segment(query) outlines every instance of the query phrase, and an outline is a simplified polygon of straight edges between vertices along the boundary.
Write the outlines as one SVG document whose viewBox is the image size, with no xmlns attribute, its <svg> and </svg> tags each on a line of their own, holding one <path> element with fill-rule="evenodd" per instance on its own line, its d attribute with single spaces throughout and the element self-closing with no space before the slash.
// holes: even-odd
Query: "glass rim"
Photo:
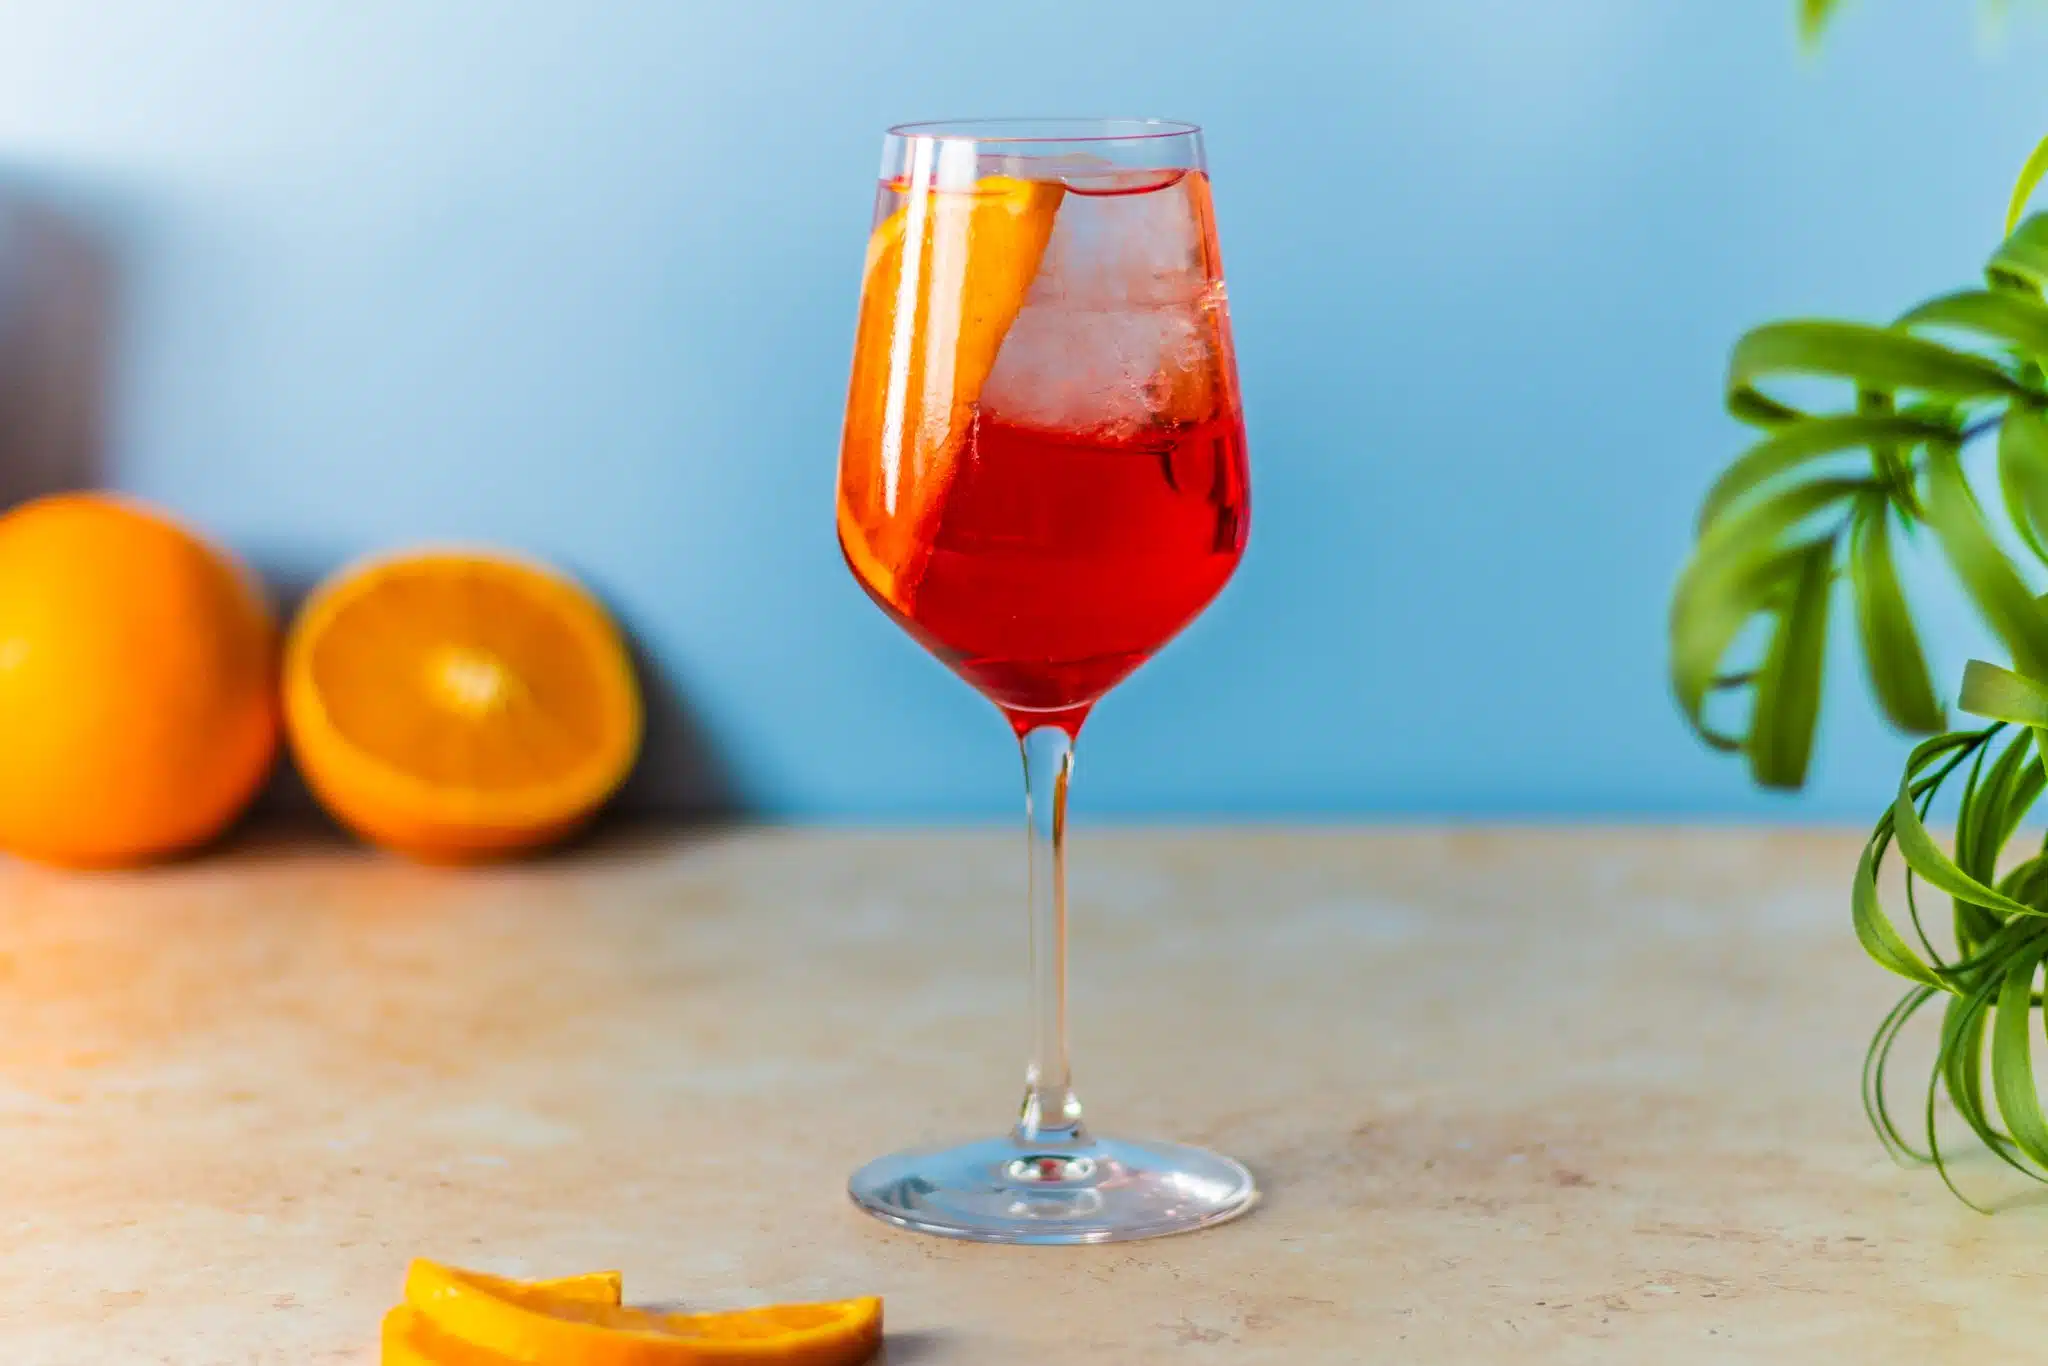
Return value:
<svg viewBox="0 0 2048 1366">
<path fill-rule="evenodd" d="M 920 121 L 892 125 L 887 131 L 889 136 L 908 140 L 1005 144 L 1130 143 L 1200 136 L 1199 124 L 1175 119 L 1055 116 L 1051 117 L 995 117 Z"/>
</svg>

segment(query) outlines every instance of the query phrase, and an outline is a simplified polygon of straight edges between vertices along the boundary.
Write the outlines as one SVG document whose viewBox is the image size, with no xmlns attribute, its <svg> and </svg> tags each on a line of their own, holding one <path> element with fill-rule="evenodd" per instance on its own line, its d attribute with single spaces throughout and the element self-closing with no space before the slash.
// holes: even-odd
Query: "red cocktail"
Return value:
<svg viewBox="0 0 2048 1366">
<path fill-rule="evenodd" d="M 1033 947 L 1037 1037 L 1021 1119 L 1008 1138 L 880 1159 L 854 1176 L 853 1198 L 880 1217 L 921 1230 L 992 1241 L 1089 1242 L 1181 1231 L 1242 1213 L 1255 1197 L 1250 1177 L 1229 1159 L 1175 1144 L 1124 1144 L 1088 1134 L 1069 1083 L 1065 1031 L 1064 805 L 1074 739 L 1093 704 L 1193 619 L 1225 585 L 1244 551 L 1249 513 L 1245 442 L 1208 178 L 1194 127 L 1145 121 L 1040 120 L 903 127 L 891 133 L 869 246 L 841 462 L 837 517 L 840 542 L 856 578 L 901 626 L 1003 710 L 1023 743 L 1032 831 Z"/>
</svg>

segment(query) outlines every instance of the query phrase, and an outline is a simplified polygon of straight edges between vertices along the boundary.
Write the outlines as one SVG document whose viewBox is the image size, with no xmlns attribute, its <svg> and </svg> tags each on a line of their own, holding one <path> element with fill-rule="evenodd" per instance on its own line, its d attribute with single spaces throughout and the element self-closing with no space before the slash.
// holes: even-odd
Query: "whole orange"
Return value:
<svg viewBox="0 0 2048 1366">
<path fill-rule="evenodd" d="M 132 501 L 99 494 L 66 494 L 35 500 L 0 517 L 0 849 L 43 862 L 81 866 L 134 864 L 184 850 L 213 838 L 242 811 L 266 778 L 278 741 L 275 622 L 254 579 L 229 556 L 159 513 Z"/>
</svg>

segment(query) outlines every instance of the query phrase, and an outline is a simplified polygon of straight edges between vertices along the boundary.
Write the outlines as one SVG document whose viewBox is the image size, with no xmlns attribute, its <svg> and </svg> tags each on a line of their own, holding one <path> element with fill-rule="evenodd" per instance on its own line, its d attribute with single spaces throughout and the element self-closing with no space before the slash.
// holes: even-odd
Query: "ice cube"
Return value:
<svg viewBox="0 0 2048 1366">
<path fill-rule="evenodd" d="M 1069 177 L 1095 174 L 1098 184 L 1124 187 L 1097 193 L 1071 192 L 1060 202 L 1052 237 L 1020 314 L 1007 335 L 980 400 L 992 416 L 1036 426 L 1128 438 L 1145 426 L 1198 420 L 1213 411 L 1218 363 L 1216 352 L 1218 291 L 1208 278 L 1199 219 L 1183 172 L 1131 172 L 1097 165 L 1099 158 L 1060 158 L 1057 163 Z M 1168 184 L 1139 180 L 1164 174 L 1174 177 Z"/>
<path fill-rule="evenodd" d="M 1061 203 L 1050 243 L 1033 288 L 1034 300 L 1058 299 L 1098 307 L 1186 304 L 1198 298 L 1207 280 L 1200 225 L 1183 176 L 1164 187 L 1135 193 L 1068 194 Z"/>
<path fill-rule="evenodd" d="M 1055 302 L 1025 308 L 1011 328 L 981 396 L 982 408 L 993 417 L 1026 425 L 1126 440 L 1148 426 L 1197 420 L 1212 411 L 1216 364 L 1211 323 L 1201 310 L 1184 307 L 1132 306 L 1099 309 Z"/>
</svg>

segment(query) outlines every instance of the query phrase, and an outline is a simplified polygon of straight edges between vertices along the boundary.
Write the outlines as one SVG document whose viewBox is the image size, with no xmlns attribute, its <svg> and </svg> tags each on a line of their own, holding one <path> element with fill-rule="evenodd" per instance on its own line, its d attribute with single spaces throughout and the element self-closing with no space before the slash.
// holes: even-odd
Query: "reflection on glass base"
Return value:
<svg viewBox="0 0 2048 1366">
<path fill-rule="evenodd" d="M 1249 1210 L 1258 1197 L 1250 1172 L 1232 1159 L 1185 1145 L 1082 1137 L 1075 1141 L 1036 1145 L 1009 1136 L 960 1145 L 909 1151 L 875 1160 L 853 1173 L 848 1192 L 856 1204 L 882 1220 L 919 1232 L 985 1242 L 1025 1244 L 1083 1244 L 1150 1238 L 1189 1231 L 1229 1220 Z"/>
</svg>

